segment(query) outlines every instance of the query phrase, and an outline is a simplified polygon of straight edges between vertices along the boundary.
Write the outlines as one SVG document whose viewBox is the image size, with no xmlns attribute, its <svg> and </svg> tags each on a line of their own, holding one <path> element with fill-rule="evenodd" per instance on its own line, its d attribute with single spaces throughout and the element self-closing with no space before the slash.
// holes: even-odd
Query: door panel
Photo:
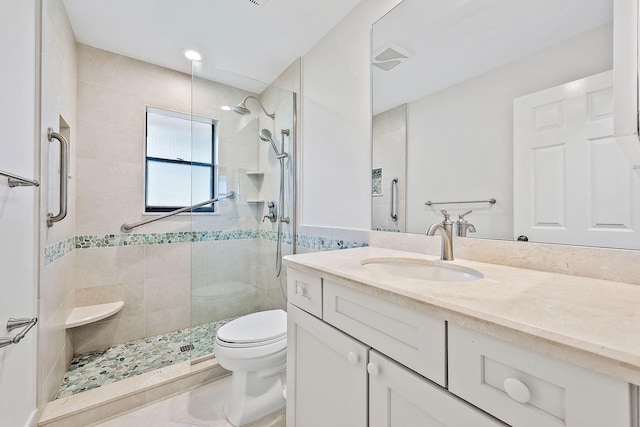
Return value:
<svg viewBox="0 0 640 427">
<path fill-rule="evenodd" d="M 636 249 L 640 249 L 640 177 L 634 173 L 613 135 L 613 91 L 612 72 L 609 71 L 532 94 L 514 100 L 514 235 L 528 235 L 529 241 Z"/>
</svg>

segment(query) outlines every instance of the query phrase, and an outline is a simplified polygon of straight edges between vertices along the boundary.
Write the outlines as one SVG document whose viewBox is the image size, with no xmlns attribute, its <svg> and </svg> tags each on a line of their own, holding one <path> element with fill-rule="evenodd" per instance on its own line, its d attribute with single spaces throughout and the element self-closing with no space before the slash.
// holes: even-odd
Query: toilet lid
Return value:
<svg viewBox="0 0 640 427">
<path fill-rule="evenodd" d="M 230 343 L 246 344 L 257 343 L 262 343 L 266 341 L 272 341 L 286 337 L 287 329 L 287 315 L 285 311 L 279 309 L 254 313 L 236 319 L 220 327 L 217 333 L 217 338 L 222 341 Z"/>
</svg>

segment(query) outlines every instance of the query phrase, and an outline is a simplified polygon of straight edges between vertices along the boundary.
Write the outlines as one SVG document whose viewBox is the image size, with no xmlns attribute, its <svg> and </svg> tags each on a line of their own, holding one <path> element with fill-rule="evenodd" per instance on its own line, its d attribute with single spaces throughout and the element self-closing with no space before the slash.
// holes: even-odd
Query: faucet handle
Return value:
<svg viewBox="0 0 640 427">
<path fill-rule="evenodd" d="M 440 210 L 442 214 L 444 217 L 445 221 L 449 221 L 450 219 L 450 214 L 444 209 L 442 209 Z"/>
<path fill-rule="evenodd" d="M 470 209 L 464 211 L 459 214 L 459 220 L 464 220 L 464 217 L 469 214 L 472 213 L 472 210 Z"/>
</svg>

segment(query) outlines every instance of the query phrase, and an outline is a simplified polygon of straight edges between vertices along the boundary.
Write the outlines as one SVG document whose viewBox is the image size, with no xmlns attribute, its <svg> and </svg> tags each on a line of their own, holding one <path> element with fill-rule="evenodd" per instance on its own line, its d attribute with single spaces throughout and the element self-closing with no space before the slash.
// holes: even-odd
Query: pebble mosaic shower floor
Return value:
<svg viewBox="0 0 640 427">
<path fill-rule="evenodd" d="M 55 398 L 57 399 L 66 397 L 107 384 L 155 370 L 169 365 L 211 354 L 217 330 L 223 325 L 234 318 L 220 321 L 142 339 L 114 346 L 104 350 L 96 351 L 74 356 L 68 371 Z M 182 352 L 180 348 L 189 344 L 193 344 L 194 350 Z"/>
</svg>

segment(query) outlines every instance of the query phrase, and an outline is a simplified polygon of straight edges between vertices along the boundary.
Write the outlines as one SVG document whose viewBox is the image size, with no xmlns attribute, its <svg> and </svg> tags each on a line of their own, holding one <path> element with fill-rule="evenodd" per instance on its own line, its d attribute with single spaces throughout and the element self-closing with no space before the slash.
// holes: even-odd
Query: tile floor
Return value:
<svg viewBox="0 0 640 427">
<path fill-rule="evenodd" d="M 223 404 L 231 383 L 231 375 L 219 380 L 202 385 L 185 392 L 119 416 L 92 425 L 87 427 L 233 427 L 225 418 L 223 412 Z M 285 427 L 285 413 L 283 409 L 251 424 L 246 427 Z"/>
<path fill-rule="evenodd" d="M 107 349 L 74 356 L 57 394 L 56 399 L 66 397 L 110 383 L 144 373 L 193 358 L 198 358 L 212 353 L 214 340 L 218 329 L 233 318 L 220 321 L 142 339 L 114 346 Z M 182 352 L 180 347 L 190 344 L 194 344 L 194 350 Z"/>
</svg>

